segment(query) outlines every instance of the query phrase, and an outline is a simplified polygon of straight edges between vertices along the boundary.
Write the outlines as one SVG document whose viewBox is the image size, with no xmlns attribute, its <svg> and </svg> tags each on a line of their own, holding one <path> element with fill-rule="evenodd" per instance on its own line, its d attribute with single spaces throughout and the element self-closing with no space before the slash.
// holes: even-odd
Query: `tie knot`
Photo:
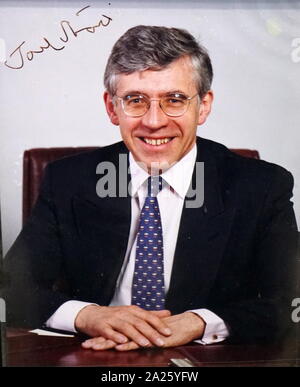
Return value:
<svg viewBox="0 0 300 387">
<path fill-rule="evenodd" d="M 148 179 L 148 196 L 154 197 L 157 196 L 157 195 L 162 188 L 162 178 L 159 174 L 159 176 L 150 176 Z"/>
</svg>

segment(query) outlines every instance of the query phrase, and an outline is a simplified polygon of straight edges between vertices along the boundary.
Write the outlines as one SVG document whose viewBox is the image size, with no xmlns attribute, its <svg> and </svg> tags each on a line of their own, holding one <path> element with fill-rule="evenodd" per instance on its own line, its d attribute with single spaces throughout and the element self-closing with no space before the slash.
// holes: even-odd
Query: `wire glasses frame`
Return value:
<svg viewBox="0 0 300 387">
<path fill-rule="evenodd" d="M 159 105 L 163 112 L 167 115 L 173 117 L 177 117 L 181 116 L 187 112 L 188 108 L 191 100 L 197 96 L 198 96 L 198 93 L 190 97 L 187 97 L 183 95 L 177 96 L 175 92 L 175 95 L 167 96 L 157 99 L 158 98 L 149 98 L 143 95 L 132 95 L 121 97 L 116 95 L 112 97 L 121 101 L 121 105 L 124 112 L 127 116 L 134 117 L 140 117 L 144 115 L 149 109 L 151 105 L 151 101 L 159 101 Z"/>
</svg>

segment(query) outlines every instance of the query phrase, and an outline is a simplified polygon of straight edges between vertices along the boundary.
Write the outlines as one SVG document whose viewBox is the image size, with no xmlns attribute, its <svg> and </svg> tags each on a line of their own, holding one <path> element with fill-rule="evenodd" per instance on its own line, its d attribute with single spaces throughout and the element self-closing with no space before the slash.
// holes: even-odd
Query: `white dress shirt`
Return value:
<svg viewBox="0 0 300 387">
<path fill-rule="evenodd" d="M 164 272 L 165 290 L 167 294 L 169 288 L 175 250 L 182 211 L 185 197 L 189 187 L 196 158 L 197 149 L 195 144 L 192 149 L 178 162 L 161 174 L 162 178 L 166 183 L 161 191 L 157 195 L 160 211 L 163 233 L 164 257 Z M 129 158 L 131 178 L 131 225 L 126 254 L 121 271 L 118 278 L 114 295 L 112 300 L 109 306 L 126 305 L 131 305 L 131 290 L 135 261 L 137 229 L 138 229 L 139 215 L 144 203 L 145 198 L 147 194 L 147 181 L 149 174 L 137 164 L 130 153 Z M 73 300 L 61 305 L 46 323 L 48 327 L 76 332 L 74 325 L 75 319 L 80 310 L 91 303 Z M 197 314 L 205 321 L 206 325 L 204 333 L 201 339 L 195 341 L 204 344 L 216 343 L 224 340 L 229 334 L 224 321 L 214 313 L 206 309 L 192 310 Z"/>
</svg>

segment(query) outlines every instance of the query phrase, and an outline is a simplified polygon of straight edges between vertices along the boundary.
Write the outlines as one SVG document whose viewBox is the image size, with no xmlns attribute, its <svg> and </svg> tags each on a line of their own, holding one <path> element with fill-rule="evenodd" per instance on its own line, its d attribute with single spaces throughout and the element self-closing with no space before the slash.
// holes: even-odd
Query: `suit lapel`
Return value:
<svg viewBox="0 0 300 387">
<path fill-rule="evenodd" d="M 94 188 L 94 192 L 90 190 L 80 195 L 74 196 L 73 201 L 73 206 L 76 222 L 77 231 L 81 245 L 84 246 L 83 266 L 87 271 L 89 279 L 88 290 L 91 298 L 96 294 L 102 298 L 97 300 L 97 302 L 104 304 L 109 302 L 113 294 L 117 279 L 122 266 L 126 251 L 130 228 L 131 212 L 131 197 L 128 195 L 119 197 L 120 189 L 124 191 L 124 187 L 120 188 L 119 172 L 125 171 L 128 178 L 126 187 L 130 180 L 130 174 L 127 174 L 128 168 L 128 153 L 124 147 L 120 152 L 124 156 L 119 159 L 119 153 L 110 154 L 105 157 L 105 163 L 110 163 L 115 166 L 116 174 L 116 197 L 99 197 L 96 192 L 96 184 L 102 176 L 95 174 L 95 180 L 92 185 Z M 126 165 L 118 165 L 124 163 L 125 160 Z M 124 157 L 126 153 L 126 160 Z"/>
<path fill-rule="evenodd" d="M 199 208 L 187 208 L 186 204 L 188 199 L 186 198 L 184 203 L 178 236 L 169 291 L 166 300 L 166 307 L 175 313 L 179 313 L 185 310 L 204 307 L 212 285 L 216 276 L 230 230 L 235 211 L 235 208 L 225 208 L 222 197 L 221 176 L 219 176 L 216 161 L 213 156 L 208 150 L 203 147 L 200 139 L 197 144 L 197 162 L 204 162 L 204 204 Z M 196 182 L 196 174 L 194 169 L 192 181 L 194 187 L 197 187 Z"/>
</svg>

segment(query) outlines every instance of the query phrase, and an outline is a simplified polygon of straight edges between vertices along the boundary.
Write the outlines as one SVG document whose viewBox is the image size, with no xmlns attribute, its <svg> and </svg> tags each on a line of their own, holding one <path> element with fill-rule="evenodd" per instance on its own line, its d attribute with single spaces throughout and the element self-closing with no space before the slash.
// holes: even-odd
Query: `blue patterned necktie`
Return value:
<svg viewBox="0 0 300 387">
<path fill-rule="evenodd" d="M 156 196 L 162 187 L 162 178 L 159 176 L 152 176 L 148 178 L 148 193 L 140 215 L 137 239 L 135 267 L 132 286 L 132 304 L 147 310 L 161 310 L 165 308 L 165 294 L 164 279 L 163 256 L 163 243 L 162 228 L 158 201 Z"/>
</svg>

